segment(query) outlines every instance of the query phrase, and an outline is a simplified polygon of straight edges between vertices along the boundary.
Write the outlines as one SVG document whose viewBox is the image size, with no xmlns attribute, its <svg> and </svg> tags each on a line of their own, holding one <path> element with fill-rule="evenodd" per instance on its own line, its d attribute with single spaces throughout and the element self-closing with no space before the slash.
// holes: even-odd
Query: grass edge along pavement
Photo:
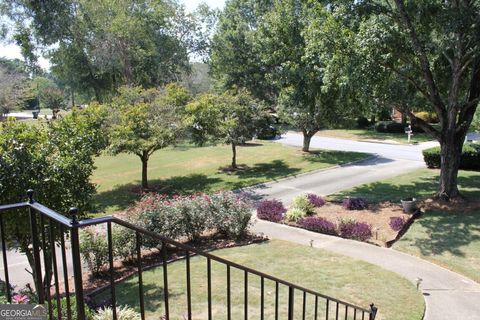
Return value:
<svg viewBox="0 0 480 320">
<path fill-rule="evenodd" d="M 330 296 L 362 306 L 367 306 L 373 301 L 379 308 L 379 319 L 390 319 L 407 320 L 421 319 L 424 311 L 424 300 L 421 295 L 409 281 L 394 273 L 368 263 L 320 249 L 277 240 L 264 243 L 213 251 L 213 254 L 286 280 Z M 147 318 L 156 319 L 163 314 L 163 278 L 162 267 L 143 272 Z M 206 260 L 202 257 L 195 257 L 191 260 L 194 319 L 205 319 L 207 309 Z M 224 309 L 226 296 L 226 279 L 224 266 L 212 262 L 212 290 L 214 318 L 221 317 L 226 314 Z M 185 285 L 184 281 L 169 281 L 170 305 L 171 315 L 176 313 L 180 317 L 186 310 Z M 242 288 L 238 290 L 232 290 L 232 319 L 240 319 L 243 315 L 243 272 L 232 270 L 232 288 Z M 137 299 L 131 292 L 137 292 L 138 278 L 136 276 L 116 285 L 117 299 L 118 303 L 138 307 Z M 258 320 L 260 307 L 259 297 L 260 280 L 253 277 L 249 280 L 249 318 Z M 266 319 L 271 318 L 274 307 L 274 284 L 267 281 L 265 285 L 265 304 L 267 308 Z M 169 265 L 168 273 L 170 278 L 185 279 L 185 263 L 180 260 Z M 280 318 L 286 317 L 287 291 L 280 293 Z M 301 294 L 296 294 L 296 302 L 295 319 L 301 319 Z M 319 316 L 325 304 L 319 299 Z M 313 298 L 309 297 L 306 305 L 313 306 Z M 107 292 L 97 298 L 104 299 L 108 296 Z M 345 311 L 341 310 L 341 317 Z"/>
<path fill-rule="evenodd" d="M 149 162 L 149 183 L 153 186 L 157 186 L 156 191 L 160 193 L 175 194 L 190 194 L 200 192 L 212 192 L 220 190 L 232 190 L 293 176 L 315 170 L 328 168 L 367 158 L 368 154 L 349 152 L 318 150 L 308 154 L 301 152 L 300 148 L 289 146 L 267 141 L 257 141 L 238 148 L 238 163 L 247 165 L 242 169 L 236 172 L 222 171 L 218 168 L 229 166 L 231 154 L 230 147 L 225 145 L 198 147 L 190 145 L 180 145 L 176 147 L 160 150 L 153 155 Z M 141 165 L 137 156 L 125 154 L 114 156 L 101 155 L 96 162 L 97 167 L 91 180 L 98 185 L 98 193 L 93 199 L 98 212 L 111 213 L 125 208 L 138 198 L 141 172 Z"/>
<path fill-rule="evenodd" d="M 450 210 L 434 209 L 429 209 L 418 219 L 412 225 L 404 236 L 393 245 L 394 249 L 413 255 L 431 262 L 463 275 L 475 281 L 480 284 L 480 206 L 476 204 L 475 208 Z M 397 203 L 404 197 L 413 196 L 420 199 L 429 197 L 436 191 L 438 180 L 439 170 L 422 169 L 412 173 L 389 179 L 362 185 L 329 196 L 329 198 L 339 200 L 346 196 L 362 196 L 373 202 L 390 201 Z M 480 199 L 480 172 L 468 171 L 459 171 L 459 188 L 463 195 L 470 199 Z"/>
</svg>

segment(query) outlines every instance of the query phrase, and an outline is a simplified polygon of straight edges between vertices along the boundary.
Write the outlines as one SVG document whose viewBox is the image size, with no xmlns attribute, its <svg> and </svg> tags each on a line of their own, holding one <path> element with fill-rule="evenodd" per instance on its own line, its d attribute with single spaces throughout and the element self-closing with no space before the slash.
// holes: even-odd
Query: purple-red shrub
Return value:
<svg viewBox="0 0 480 320">
<path fill-rule="evenodd" d="M 259 203 L 257 207 L 257 214 L 258 218 L 263 219 L 268 221 L 277 222 L 283 219 L 284 214 L 287 210 L 282 203 L 282 202 L 276 199 L 272 199 L 270 200 L 264 200 Z"/>
<path fill-rule="evenodd" d="M 400 217 L 391 217 L 390 220 L 389 224 L 392 230 L 399 232 L 404 226 L 406 221 L 405 220 L 404 218 Z"/>
<path fill-rule="evenodd" d="M 368 207 L 368 203 L 367 199 L 363 198 L 354 198 L 348 197 L 344 199 L 342 204 L 343 208 L 344 208 L 348 210 L 360 210 L 367 209 Z"/>
<path fill-rule="evenodd" d="M 333 235 L 337 235 L 337 228 L 336 224 L 325 219 L 321 217 L 311 216 L 300 220 L 298 223 L 301 227 L 305 228 L 305 229 L 321 233 Z"/>
<path fill-rule="evenodd" d="M 307 197 L 311 204 L 315 207 L 319 207 L 323 206 L 326 202 L 323 198 L 315 194 L 307 194 Z"/>
<path fill-rule="evenodd" d="M 340 235 L 345 238 L 349 239 L 353 239 L 357 240 L 364 241 L 368 239 L 372 236 L 372 232 L 371 227 L 369 224 L 362 222 L 357 222 L 353 220 L 351 221 L 340 221 L 339 226 Z"/>
</svg>

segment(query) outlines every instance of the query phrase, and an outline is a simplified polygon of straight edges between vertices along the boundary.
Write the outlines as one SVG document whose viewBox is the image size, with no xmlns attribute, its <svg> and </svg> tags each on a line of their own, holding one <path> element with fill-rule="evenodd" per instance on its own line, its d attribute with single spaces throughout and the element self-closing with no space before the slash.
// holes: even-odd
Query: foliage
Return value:
<svg viewBox="0 0 480 320">
<path fill-rule="evenodd" d="M 65 297 L 64 297 L 60 299 L 61 309 L 61 319 L 65 319 L 64 318 L 68 319 L 68 315 L 67 311 L 70 306 L 71 315 L 71 319 L 78 319 L 76 305 L 76 299 L 75 295 L 71 295 L 69 298 L 70 302 L 68 306 L 67 302 L 67 298 Z M 93 320 L 94 314 L 94 313 L 86 304 L 85 310 L 85 314 L 86 320 Z M 57 308 L 57 304 L 53 302 L 52 307 L 52 314 L 57 315 L 58 313 Z"/>
<path fill-rule="evenodd" d="M 63 91 L 57 88 L 53 87 L 48 87 L 40 90 L 40 98 L 41 102 L 46 108 L 51 109 L 53 114 L 52 118 L 56 119 L 57 114 L 60 110 L 65 108 L 65 99 Z"/>
<path fill-rule="evenodd" d="M 362 222 L 358 222 L 354 220 L 340 220 L 338 225 L 340 236 L 349 239 L 353 239 L 361 241 L 364 241 L 368 239 L 372 236 L 372 232 L 371 227 L 369 224 Z"/>
<path fill-rule="evenodd" d="M 93 275 L 98 275 L 101 273 L 104 266 L 108 262 L 109 258 L 108 246 L 107 239 L 104 232 L 102 233 L 99 232 L 93 227 L 81 229 L 80 236 L 80 253 L 83 259 L 87 264 L 89 269 Z"/>
<path fill-rule="evenodd" d="M 284 215 L 287 210 L 281 201 L 276 199 L 270 199 L 272 200 L 266 199 L 268 200 L 262 200 L 257 206 L 257 216 L 258 218 L 274 222 L 278 222 L 282 220 Z"/>
<path fill-rule="evenodd" d="M 393 230 L 398 232 L 399 231 L 404 227 L 405 223 L 406 222 L 404 218 L 400 217 L 391 217 L 390 220 L 389 225 L 391 228 Z"/>
<path fill-rule="evenodd" d="M 156 194 L 149 194 L 145 196 L 127 211 L 129 216 L 133 223 L 139 224 L 146 229 L 172 239 L 177 239 L 185 237 L 192 241 L 196 241 L 208 231 L 215 231 L 230 239 L 239 239 L 247 234 L 251 216 L 251 207 L 248 201 L 241 196 L 238 196 L 231 192 L 222 191 L 211 195 L 197 194 L 186 196 L 175 196 L 171 198 Z M 148 247 L 155 247 L 159 244 L 156 241 L 145 243 Z"/>
<path fill-rule="evenodd" d="M 124 261 L 128 261 L 133 260 L 136 254 L 136 235 L 133 230 L 116 225 L 114 225 L 112 229 L 112 245 L 113 243 L 114 256 L 123 260 Z"/>
<path fill-rule="evenodd" d="M 229 91 L 220 95 L 208 94 L 202 95 L 186 107 L 186 122 L 191 132 L 193 141 L 197 144 L 202 145 L 208 142 L 215 142 L 219 141 L 231 145 L 233 154 L 231 167 L 236 169 L 236 146 L 244 143 L 254 137 L 258 129 L 258 124 L 261 119 L 269 116 L 265 112 L 264 107 L 260 102 L 256 100 L 244 88 L 236 91 Z"/>
<path fill-rule="evenodd" d="M 402 125 L 404 124 L 393 121 L 380 121 L 375 124 L 375 129 L 377 132 L 390 133 L 404 133 L 405 131 L 405 125 Z"/>
<path fill-rule="evenodd" d="M 465 170 L 480 170 L 480 144 L 476 143 L 465 143 L 462 150 L 462 155 L 461 153 L 459 168 Z M 427 149 L 423 150 L 423 154 L 424 160 L 428 168 L 441 168 L 441 152 L 440 147 L 434 147 Z"/>
<path fill-rule="evenodd" d="M 368 203 L 367 199 L 363 198 L 360 198 L 348 197 L 343 200 L 342 204 L 343 208 L 347 209 L 348 210 L 363 210 L 368 208 Z"/>
<path fill-rule="evenodd" d="M 310 193 L 306 195 L 310 203 L 315 207 L 320 207 L 324 205 L 325 205 L 326 201 L 321 197 L 315 194 Z"/>
<path fill-rule="evenodd" d="M 136 311 L 132 308 L 127 306 L 118 306 L 120 307 L 116 307 L 116 311 L 117 319 L 120 320 L 140 320 L 141 318 L 141 314 Z M 94 315 L 92 320 L 109 320 L 113 319 L 113 311 L 111 307 L 101 309 Z"/>
<path fill-rule="evenodd" d="M 337 235 L 337 228 L 336 224 L 325 219 L 321 217 L 311 216 L 312 217 L 307 217 L 302 219 L 298 221 L 298 223 L 301 227 L 311 231 L 327 234 L 333 235 Z"/>
<path fill-rule="evenodd" d="M 183 131 L 181 117 L 184 107 L 190 98 L 185 88 L 175 84 L 170 84 L 161 90 L 153 89 L 146 90 L 140 87 L 123 87 L 119 89 L 119 95 L 112 100 L 112 127 L 110 152 L 117 154 L 124 152 L 133 154 L 138 156 L 142 163 L 142 188 L 148 188 L 148 178 L 147 174 L 149 157 L 156 151 L 173 144 L 178 140 Z"/>
<path fill-rule="evenodd" d="M 438 123 L 439 120 L 436 114 L 432 112 L 421 111 L 423 112 L 421 112 L 415 113 L 415 116 L 420 119 L 428 123 Z"/>
<path fill-rule="evenodd" d="M 357 127 L 362 129 L 365 128 L 369 127 L 371 124 L 369 120 L 365 117 L 362 116 L 362 117 L 357 118 Z"/>
<path fill-rule="evenodd" d="M 4 115 L 14 110 L 17 110 L 23 108 L 24 102 L 30 98 L 28 87 L 30 82 L 28 78 L 29 76 L 26 70 L 26 66 L 18 61 L 0 58 L 0 120 L 3 119 Z"/>
<path fill-rule="evenodd" d="M 305 214 L 309 215 L 314 213 L 314 206 L 307 195 L 297 195 L 292 201 L 292 207 L 300 210 L 304 212 L 305 212 Z"/>
<path fill-rule="evenodd" d="M 288 221 L 298 221 L 303 218 L 307 215 L 306 212 L 300 209 L 295 207 L 291 207 L 286 213 L 285 216 L 286 217 Z"/>
</svg>

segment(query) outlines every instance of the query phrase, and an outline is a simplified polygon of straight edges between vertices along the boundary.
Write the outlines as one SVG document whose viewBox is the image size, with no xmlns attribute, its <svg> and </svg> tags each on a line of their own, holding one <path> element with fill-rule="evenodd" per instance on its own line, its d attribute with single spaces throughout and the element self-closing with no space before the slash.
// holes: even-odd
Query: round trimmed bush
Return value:
<svg viewBox="0 0 480 320">
<path fill-rule="evenodd" d="M 326 201 L 321 197 L 315 194 L 307 194 L 307 197 L 311 204 L 315 207 L 320 207 L 324 205 L 325 205 Z"/>
<path fill-rule="evenodd" d="M 308 215 L 314 213 L 314 207 L 307 196 L 308 195 L 300 195 L 296 197 L 295 197 L 292 202 L 292 207 L 298 209 L 299 209 Z"/>
<path fill-rule="evenodd" d="M 307 215 L 306 212 L 298 208 L 292 207 L 294 208 L 290 208 L 286 213 L 286 218 L 290 221 L 295 221 L 295 222 L 303 218 Z"/>
<path fill-rule="evenodd" d="M 308 217 L 301 219 L 298 223 L 300 226 L 308 230 L 326 234 L 335 235 L 337 235 L 337 228 L 336 224 L 325 219 L 321 217 L 311 216 L 313 217 Z"/>
<path fill-rule="evenodd" d="M 344 238 L 357 240 L 364 241 L 372 237 L 372 230 L 370 225 L 366 223 L 362 222 L 358 222 L 354 220 L 343 220 L 345 221 L 340 221 L 339 226 L 340 235 Z"/>
<path fill-rule="evenodd" d="M 257 217 L 264 220 L 275 222 L 282 220 L 284 215 L 287 211 L 282 202 L 276 199 L 269 200 L 264 200 L 259 203 L 257 207 Z"/>
</svg>

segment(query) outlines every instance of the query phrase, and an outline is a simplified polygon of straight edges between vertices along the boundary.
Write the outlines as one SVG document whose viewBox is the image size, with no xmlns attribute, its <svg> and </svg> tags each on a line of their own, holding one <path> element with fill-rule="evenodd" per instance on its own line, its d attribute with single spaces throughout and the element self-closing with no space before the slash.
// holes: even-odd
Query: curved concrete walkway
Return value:
<svg viewBox="0 0 480 320">
<path fill-rule="evenodd" d="M 416 284 L 416 278 L 423 279 L 420 287 L 423 293 L 426 304 L 425 320 L 480 320 L 480 285 L 465 277 L 429 262 L 392 249 L 379 247 L 361 242 L 334 237 L 284 225 L 260 220 L 256 220 L 251 231 L 264 234 L 273 239 L 279 239 L 309 246 L 312 239 L 314 247 L 323 249 L 371 263 L 396 273 Z"/>
</svg>

